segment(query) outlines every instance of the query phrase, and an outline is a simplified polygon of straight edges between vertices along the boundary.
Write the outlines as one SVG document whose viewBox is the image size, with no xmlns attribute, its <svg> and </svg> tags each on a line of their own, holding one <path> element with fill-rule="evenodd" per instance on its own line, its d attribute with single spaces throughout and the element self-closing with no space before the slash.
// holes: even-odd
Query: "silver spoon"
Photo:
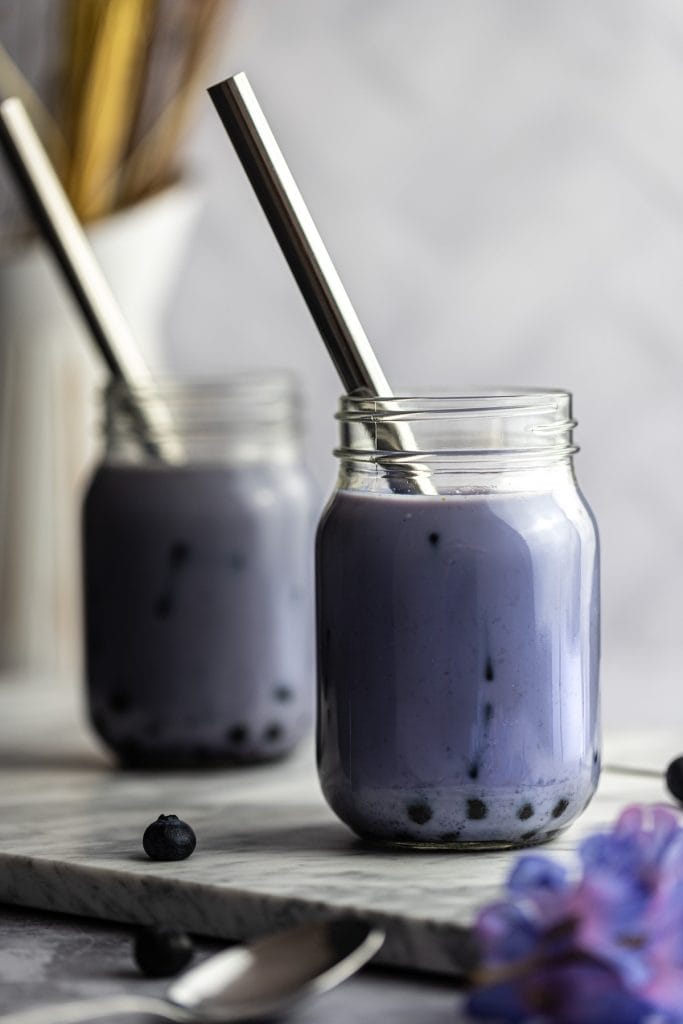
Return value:
<svg viewBox="0 0 683 1024">
<path fill-rule="evenodd" d="M 382 946 L 385 936 L 382 930 L 352 918 L 338 918 L 322 922 L 310 923 L 270 935 L 247 946 L 236 946 L 210 957 L 178 978 L 167 989 L 165 998 L 140 995 L 115 995 L 75 1001 L 52 1007 L 41 1007 L 0 1016 L 0 1024 L 72 1024 L 117 1015 L 148 1014 L 181 1024 L 227 1024 L 280 1015 L 306 997 L 322 994 L 349 978 L 368 962 Z"/>
</svg>

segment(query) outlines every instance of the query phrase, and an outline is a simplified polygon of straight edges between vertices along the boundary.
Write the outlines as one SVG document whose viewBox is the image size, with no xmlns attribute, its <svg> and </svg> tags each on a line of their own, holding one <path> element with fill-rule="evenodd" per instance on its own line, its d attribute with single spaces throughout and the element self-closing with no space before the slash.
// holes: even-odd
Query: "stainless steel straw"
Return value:
<svg viewBox="0 0 683 1024">
<path fill-rule="evenodd" d="M 393 396 L 387 380 L 313 221 L 245 73 L 239 73 L 208 89 L 212 100 L 275 235 L 347 392 L 363 389 L 371 395 L 390 400 Z M 409 424 L 385 422 L 383 426 L 382 441 L 390 450 L 416 452 L 416 443 Z M 423 494 L 437 494 L 424 469 L 414 464 L 412 484 Z"/>
<path fill-rule="evenodd" d="M 0 143 L 37 226 L 53 254 L 89 327 L 91 333 L 113 377 L 122 382 L 142 442 L 148 451 L 169 462 L 177 462 L 183 455 L 182 445 L 174 432 L 169 410 L 155 394 L 153 379 L 50 161 L 20 99 L 13 97 L 0 102 Z M 144 406 L 138 399 L 138 390 L 144 391 Z"/>
</svg>

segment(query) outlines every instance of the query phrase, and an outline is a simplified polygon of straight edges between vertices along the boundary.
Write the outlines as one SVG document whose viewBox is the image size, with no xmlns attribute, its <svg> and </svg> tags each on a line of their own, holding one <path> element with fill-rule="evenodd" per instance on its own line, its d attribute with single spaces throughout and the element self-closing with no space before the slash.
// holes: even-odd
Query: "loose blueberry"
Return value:
<svg viewBox="0 0 683 1024">
<path fill-rule="evenodd" d="M 143 846 L 146 853 L 151 859 L 161 861 L 173 861 L 185 859 L 191 855 L 196 845 L 196 835 L 190 826 L 173 814 L 167 815 L 161 814 L 158 819 L 147 827 L 143 836 Z"/>
<path fill-rule="evenodd" d="M 129 694 L 123 691 L 114 691 L 109 698 L 109 706 L 114 714 L 124 714 L 130 710 L 132 702 Z"/>
<path fill-rule="evenodd" d="M 666 770 L 666 784 L 670 792 L 678 801 L 683 802 L 683 755 L 671 761 Z"/>
<path fill-rule="evenodd" d="M 193 945 L 188 935 L 181 931 L 167 928 L 150 928 L 141 929 L 136 936 L 134 944 L 134 958 L 141 971 L 146 975 L 152 977 L 168 977 L 176 974 L 189 963 L 193 955 Z"/>
</svg>

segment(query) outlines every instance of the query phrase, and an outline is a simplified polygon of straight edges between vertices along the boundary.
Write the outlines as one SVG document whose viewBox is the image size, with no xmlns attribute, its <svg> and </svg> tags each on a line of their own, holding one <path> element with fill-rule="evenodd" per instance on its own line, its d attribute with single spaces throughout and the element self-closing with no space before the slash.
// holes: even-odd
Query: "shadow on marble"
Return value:
<svg viewBox="0 0 683 1024">
<path fill-rule="evenodd" d="M 312 824 L 301 824 L 294 827 L 290 824 L 256 828 L 252 830 L 240 830 L 227 836 L 219 835 L 204 836 L 198 843 L 198 848 L 205 852 L 225 852 L 227 843 L 234 853 L 262 853 L 264 849 L 276 853 L 307 853 L 311 851 L 322 852 L 366 853 L 371 852 L 369 848 L 365 849 L 359 840 L 340 823 L 331 821 Z M 292 821 L 300 820 L 310 813 L 310 805 L 298 809 L 292 805 Z M 267 808 L 263 807 L 264 817 L 268 818 Z"/>
<path fill-rule="evenodd" d="M 58 749 L 37 750 L 35 746 L 24 748 L 0 748 L 0 770 L 20 770 L 24 772 L 34 771 L 39 772 L 52 771 L 81 773 L 85 771 L 96 773 L 108 773 L 117 771 L 116 765 L 103 754 L 85 751 L 66 751 Z"/>
</svg>

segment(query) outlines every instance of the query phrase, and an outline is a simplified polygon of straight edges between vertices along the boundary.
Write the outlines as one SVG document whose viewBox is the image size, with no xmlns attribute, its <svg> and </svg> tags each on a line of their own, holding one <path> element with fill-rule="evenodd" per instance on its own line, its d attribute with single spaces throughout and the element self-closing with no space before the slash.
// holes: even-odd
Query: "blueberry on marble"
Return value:
<svg viewBox="0 0 683 1024">
<path fill-rule="evenodd" d="M 150 927 L 141 929 L 135 937 L 134 948 L 134 958 L 142 973 L 150 977 L 168 977 L 176 974 L 189 963 L 193 955 L 192 941 L 186 933 L 175 929 Z"/>
<path fill-rule="evenodd" d="M 143 846 L 146 853 L 151 859 L 161 861 L 173 861 L 185 859 L 191 855 L 196 845 L 196 837 L 192 828 L 174 814 L 167 815 L 161 814 L 156 821 L 149 825 L 143 834 Z"/>
<path fill-rule="evenodd" d="M 471 820 L 479 820 L 484 819 L 487 815 L 487 807 L 484 801 L 476 798 L 467 801 L 467 817 Z"/>
<path fill-rule="evenodd" d="M 559 817 L 565 812 L 569 805 L 569 800 L 565 798 L 561 798 L 555 805 L 552 810 L 552 815 L 555 819 Z"/>
<path fill-rule="evenodd" d="M 409 805 L 407 808 L 408 817 L 414 822 L 419 825 L 427 823 L 432 817 L 433 813 L 431 807 L 425 801 L 419 801 Z"/>
<path fill-rule="evenodd" d="M 678 801 L 683 802 L 683 755 L 671 761 L 666 770 L 666 784 L 670 792 Z"/>
</svg>

